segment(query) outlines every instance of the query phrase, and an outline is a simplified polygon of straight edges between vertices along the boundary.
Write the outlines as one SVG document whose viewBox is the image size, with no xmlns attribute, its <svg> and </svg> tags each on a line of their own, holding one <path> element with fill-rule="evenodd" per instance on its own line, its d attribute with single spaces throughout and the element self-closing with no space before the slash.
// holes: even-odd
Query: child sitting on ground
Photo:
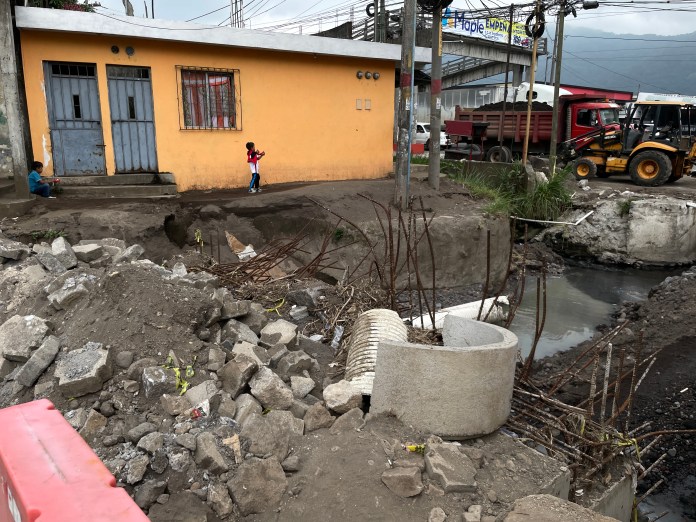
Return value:
<svg viewBox="0 0 696 522">
<path fill-rule="evenodd" d="M 31 166 L 31 171 L 28 176 L 29 188 L 30 192 L 39 196 L 51 199 L 55 199 L 55 197 L 51 195 L 51 182 L 56 180 L 50 180 L 42 177 L 41 174 L 43 170 L 43 163 L 36 161 L 34 161 Z"/>
<path fill-rule="evenodd" d="M 249 163 L 252 176 L 249 188 L 249 193 L 262 192 L 259 186 L 260 180 L 258 161 L 265 155 L 265 152 L 260 152 L 255 149 L 255 144 L 251 142 L 246 143 L 247 155 L 247 162 Z"/>
</svg>

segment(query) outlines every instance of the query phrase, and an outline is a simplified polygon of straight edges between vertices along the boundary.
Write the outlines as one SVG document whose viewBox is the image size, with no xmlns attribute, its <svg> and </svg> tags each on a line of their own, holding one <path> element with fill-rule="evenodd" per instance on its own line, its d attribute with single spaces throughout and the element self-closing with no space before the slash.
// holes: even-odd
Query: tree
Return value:
<svg viewBox="0 0 696 522">
<path fill-rule="evenodd" d="M 77 11 L 88 12 L 95 12 L 95 8 L 101 5 L 97 2 L 93 2 L 88 0 L 84 0 L 81 2 L 78 0 L 29 0 L 28 5 L 32 7 L 36 7 Z"/>
</svg>

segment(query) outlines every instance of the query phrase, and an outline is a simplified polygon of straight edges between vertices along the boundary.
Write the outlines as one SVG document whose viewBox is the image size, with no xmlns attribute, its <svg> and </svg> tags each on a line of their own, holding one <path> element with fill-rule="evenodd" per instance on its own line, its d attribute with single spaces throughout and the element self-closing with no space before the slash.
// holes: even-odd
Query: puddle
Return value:
<svg viewBox="0 0 696 522">
<path fill-rule="evenodd" d="M 568 349 L 594 336 L 596 326 L 603 323 L 609 324 L 611 314 L 622 301 L 639 301 L 645 299 L 650 289 L 661 282 L 667 277 L 681 273 L 683 269 L 654 271 L 630 269 L 612 270 L 596 267 L 568 267 L 561 276 L 547 278 L 547 314 L 544 330 L 536 351 L 537 359 Z M 523 301 L 510 328 L 518 337 L 522 355 L 526 356 L 530 351 L 534 336 L 537 290 L 535 277 L 527 280 Z"/>
</svg>

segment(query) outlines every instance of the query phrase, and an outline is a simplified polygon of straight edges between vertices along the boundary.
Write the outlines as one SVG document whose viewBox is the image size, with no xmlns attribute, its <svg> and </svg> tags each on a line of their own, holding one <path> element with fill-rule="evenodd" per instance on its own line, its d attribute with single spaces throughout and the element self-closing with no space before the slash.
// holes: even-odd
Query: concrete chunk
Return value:
<svg viewBox="0 0 696 522">
<path fill-rule="evenodd" d="M 76 267 L 78 262 L 77 258 L 69 242 L 63 237 L 58 237 L 51 244 L 52 253 L 66 269 L 70 269 Z"/>
<path fill-rule="evenodd" d="M 259 340 L 256 334 L 245 324 L 231 318 L 223 327 L 221 333 L 221 340 L 230 342 L 233 345 L 240 341 L 244 341 L 253 345 L 258 345 Z"/>
<path fill-rule="evenodd" d="M 104 255 L 104 249 L 101 245 L 91 244 L 86 245 L 77 245 L 73 247 L 73 251 L 78 260 L 84 262 L 88 263 L 96 260 L 100 258 Z"/>
<path fill-rule="evenodd" d="M 292 375 L 301 375 L 304 371 L 308 371 L 312 369 L 316 361 L 306 353 L 300 350 L 297 351 L 289 352 L 279 360 L 276 367 L 276 371 L 281 378 L 288 381 Z"/>
<path fill-rule="evenodd" d="M 291 390 L 273 371 L 266 367 L 261 367 L 250 381 L 251 394 L 258 399 L 261 404 L 266 408 L 273 409 L 288 409 L 292 406 L 293 400 L 293 395 Z"/>
<path fill-rule="evenodd" d="M 134 244 L 125 250 L 114 258 L 114 263 L 129 262 L 135 261 L 143 255 L 145 251 L 143 247 L 138 244 Z"/>
<path fill-rule="evenodd" d="M 265 349 L 254 344 L 244 341 L 240 341 L 234 345 L 231 351 L 233 357 L 244 356 L 253 360 L 256 362 L 258 367 L 268 365 L 269 359 Z"/>
<path fill-rule="evenodd" d="M 28 256 L 31 252 L 30 248 L 22 243 L 2 237 L 0 237 L 0 257 L 7 259 L 20 260 Z"/>
<path fill-rule="evenodd" d="M 261 414 L 263 410 L 261 405 L 251 394 L 242 394 L 236 398 L 236 411 L 234 419 L 239 425 L 244 426 L 247 420 L 254 414 Z"/>
<path fill-rule="evenodd" d="M 383 472 L 381 479 L 384 484 L 395 494 L 403 498 L 413 497 L 419 494 L 423 491 L 423 484 L 421 478 L 421 471 L 416 467 L 397 468 L 389 469 Z"/>
<path fill-rule="evenodd" d="M 242 430 L 240 436 L 249 442 L 248 452 L 260 457 L 270 454 L 274 455 L 280 461 L 284 460 L 288 455 L 290 447 L 290 437 L 294 434 L 293 427 L 294 418 L 290 412 L 272 412 L 267 415 L 254 414 L 249 417 Z M 272 416 L 271 413 L 286 414 L 288 417 L 280 416 Z"/>
<path fill-rule="evenodd" d="M 33 315 L 25 316 L 14 315 L 0 326 L 0 354 L 7 360 L 18 362 L 25 362 L 30 358 L 32 351 L 40 346 L 49 331 L 48 323 L 43 319 Z"/>
<path fill-rule="evenodd" d="M 68 270 L 63 265 L 52 253 L 48 252 L 39 252 L 36 257 L 40 264 L 53 275 L 59 275 L 64 273 Z"/>
<path fill-rule="evenodd" d="M 218 373 L 218 376 L 222 382 L 223 390 L 231 394 L 232 398 L 237 398 L 257 370 L 259 365 L 256 361 L 242 354 L 235 356 L 235 359 L 225 364 Z"/>
<path fill-rule="evenodd" d="M 147 398 L 160 396 L 164 394 L 174 394 L 176 391 L 176 378 L 173 371 L 162 368 L 157 366 L 143 368 L 141 378 L 145 394 Z"/>
<path fill-rule="evenodd" d="M 112 376 L 112 369 L 108 349 L 104 349 L 101 343 L 88 342 L 84 347 L 64 354 L 58 361 L 55 376 L 59 378 L 59 391 L 66 397 L 77 397 L 101 390 L 103 383 Z"/>
<path fill-rule="evenodd" d="M 313 390 L 316 384 L 311 378 L 300 376 L 291 376 L 290 380 L 291 382 L 291 387 L 293 394 L 296 399 L 302 399 Z"/>
<path fill-rule="evenodd" d="M 251 301 L 245 300 L 235 300 L 231 295 L 227 294 L 223 299 L 221 311 L 221 319 L 226 320 L 245 316 L 250 312 L 251 306 Z"/>
<path fill-rule="evenodd" d="M 44 341 L 40 347 L 35 351 L 15 376 L 15 380 L 27 388 L 33 385 L 54 360 L 60 349 L 60 342 L 58 338 L 54 336 L 49 336 Z"/>
<path fill-rule="evenodd" d="M 328 408 L 338 413 L 345 413 L 354 408 L 359 408 L 362 404 L 362 393 L 348 381 L 342 380 L 335 384 L 331 384 L 324 389 L 323 394 L 324 399 Z"/>
<path fill-rule="evenodd" d="M 288 345 L 296 338 L 297 326 L 290 322 L 283 319 L 279 319 L 269 323 L 261 330 L 261 341 L 269 345 L 281 344 Z"/>
<path fill-rule="evenodd" d="M 200 404 L 206 400 L 210 400 L 218 391 L 215 381 L 211 380 L 207 380 L 198 385 L 191 388 L 183 395 L 189 402 L 192 407 L 194 407 Z"/>
<path fill-rule="evenodd" d="M 605 516 L 571 502 L 550 495 L 545 494 L 541 495 L 532 495 L 516 500 L 513 509 L 505 518 L 503 522 L 563 522 L 572 521 L 595 522 L 619 522 L 614 518 Z"/>
<path fill-rule="evenodd" d="M 281 465 L 276 458 L 262 459 L 253 458 L 244 461 L 237 470 L 233 479 L 228 482 L 229 490 L 243 517 L 254 513 L 262 513 L 276 508 L 280 501 L 287 486 L 287 480 Z"/>
<path fill-rule="evenodd" d="M 437 481 L 443 488 L 445 493 L 458 492 L 475 492 L 477 485 L 475 478 L 477 470 L 470 458 L 459 451 L 458 447 L 452 444 L 429 444 L 426 451 L 425 460 L 426 470 L 430 478 Z"/>
<path fill-rule="evenodd" d="M 72 286 L 67 284 L 61 289 L 49 295 L 48 299 L 51 304 L 56 310 L 60 310 L 68 308 L 75 302 L 88 295 L 90 293 L 83 284 L 73 282 Z"/>
<path fill-rule="evenodd" d="M 211 432 L 203 432 L 196 437 L 196 449 L 194 459 L 197 465 L 207 469 L 216 475 L 228 471 L 228 466 L 218 449 L 215 437 Z"/>
</svg>

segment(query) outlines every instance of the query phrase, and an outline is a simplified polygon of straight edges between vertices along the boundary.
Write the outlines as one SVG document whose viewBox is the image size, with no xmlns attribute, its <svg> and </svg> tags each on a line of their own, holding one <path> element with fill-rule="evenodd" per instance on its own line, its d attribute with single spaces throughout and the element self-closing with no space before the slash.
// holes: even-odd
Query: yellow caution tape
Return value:
<svg viewBox="0 0 696 522">
<path fill-rule="evenodd" d="M 279 315 L 277 316 L 281 316 L 280 312 L 277 310 L 284 305 L 285 301 L 285 299 L 283 298 L 281 298 L 278 304 L 274 307 L 266 309 L 267 312 L 275 312 Z"/>
<path fill-rule="evenodd" d="M 425 451 L 425 444 L 419 444 L 417 445 L 407 445 L 406 448 L 408 451 L 423 454 Z"/>
</svg>

